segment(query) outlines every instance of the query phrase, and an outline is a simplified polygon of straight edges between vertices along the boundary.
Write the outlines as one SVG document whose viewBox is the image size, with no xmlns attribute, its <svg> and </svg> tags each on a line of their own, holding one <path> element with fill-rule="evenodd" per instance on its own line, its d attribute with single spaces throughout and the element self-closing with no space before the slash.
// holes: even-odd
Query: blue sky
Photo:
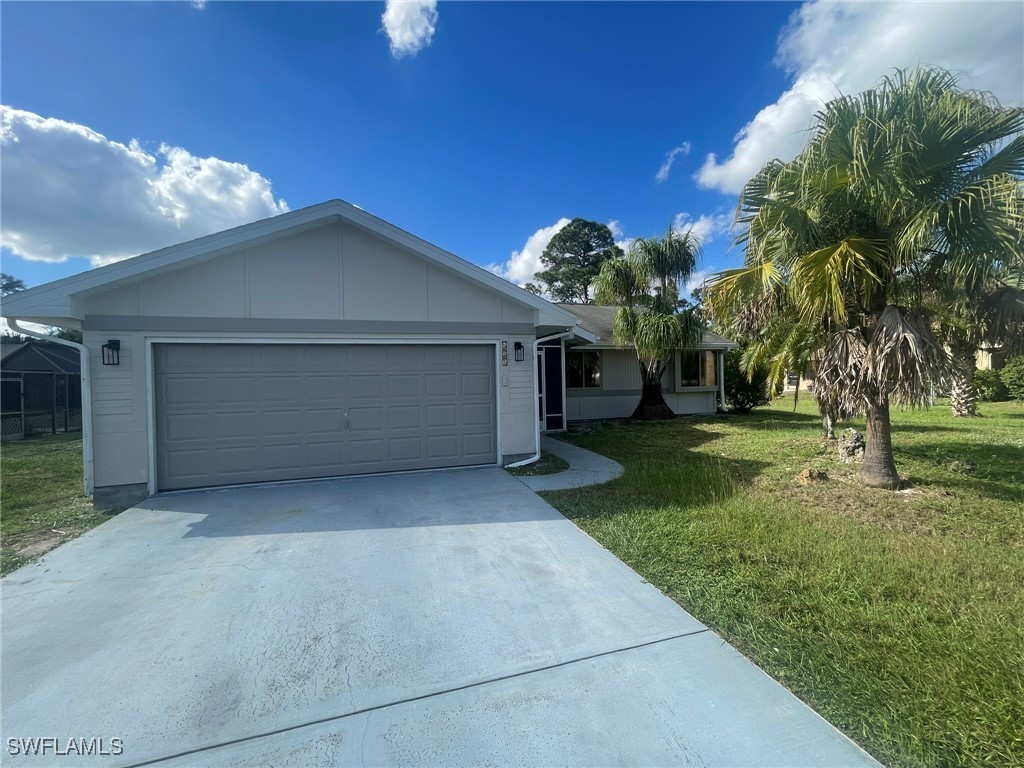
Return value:
<svg viewBox="0 0 1024 768">
<path fill-rule="evenodd" d="M 767 159 L 795 154 L 812 111 L 830 91 L 862 89 L 893 67 L 927 63 L 954 67 L 971 85 L 993 90 L 1003 101 L 1020 103 L 1024 84 L 1020 4 L 754 3 L 413 3 L 383 31 L 384 3 L 165 3 L 3 3 L 0 90 L 6 108 L 2 163 L 3 269 L 32 285 L 273 213 L 341 197 L 463 257 L 521 280 L 561 220 L 577 216 L 615 223 L 619 239 L 663 232 L 668 225 L 693 226 L 708 240 L 703 268 L 712 271 L 740 260 L 726 231 L 740 184 Z M 656 178 L 668 152 L 679 147 L 667 178 Z M 882 31 L 887 39 L 867 50 L 863 35 Z"/>
</svg>

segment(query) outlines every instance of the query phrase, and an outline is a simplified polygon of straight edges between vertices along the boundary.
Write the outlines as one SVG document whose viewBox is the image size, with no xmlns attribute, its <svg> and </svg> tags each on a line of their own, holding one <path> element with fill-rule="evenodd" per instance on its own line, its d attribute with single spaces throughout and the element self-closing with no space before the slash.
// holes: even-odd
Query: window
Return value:
<svg viewBox="0 0 1024 768">
<path fill-rule="evenodd" d="M 566 389 L 595 388 L 601 388 L 601 361 L 599 351 L 566 350 Z"/>
<path fill-rule="evenodd" d="M 677 388 L 698 387 L 713 387 L 717 385 L 715 353 L 710 351 L 680 351 L 678 359 L 678 365 Z"/>
</svg>

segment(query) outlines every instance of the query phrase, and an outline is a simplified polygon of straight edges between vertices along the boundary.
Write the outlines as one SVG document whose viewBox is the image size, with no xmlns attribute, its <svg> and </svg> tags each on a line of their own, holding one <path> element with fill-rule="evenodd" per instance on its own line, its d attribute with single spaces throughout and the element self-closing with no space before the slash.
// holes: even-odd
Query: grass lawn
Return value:
<svg viewBox="0 0 1024 768">
<path fill-rule="evenodd" d="M 860 487 L 856 479 L 857 465 L 841 464 L 821 441 L 815 404 L 805 396 L 794 414 L 790 398 L 750 414 L 683 419 L 667 423 L 606 422 L 574 429 L 563 438 L 616 459 L 626 467 L 625 476 L 604 486 L 543 494 L 553 505 L 705 623 L 712 627 L 883 762 L 895 765 L 1024 765 L 1024 405 L 981 404 L 982 419 L 956 420 L 943 405 L 926 412 L 893 412 L 897 467 L 911 488 L 897 493 Z M 801 485 L 796 476 L 807 466 L 825 472 L 828 479 Z"/>
<path fill-rule="evenodd" d="M 109 519 L 109 514 L 93 510 L 91 500 L 82 493 L 82 445 L 80 432 L 5 442 L 0 450 L 0 573 L 6 574 L 40 556 L 67 540 L 76 536 Z"/>
<path fill-rule="evenodd" d="M 542 451 L 539 459 L 534 463 L 520 467 L 506 469 L 509 473 L 515 476 L 535 476 L 553 474 L 564 471 L 569 468 L 569 464 L 563 459 L 546 451 Z"/>
</svg>

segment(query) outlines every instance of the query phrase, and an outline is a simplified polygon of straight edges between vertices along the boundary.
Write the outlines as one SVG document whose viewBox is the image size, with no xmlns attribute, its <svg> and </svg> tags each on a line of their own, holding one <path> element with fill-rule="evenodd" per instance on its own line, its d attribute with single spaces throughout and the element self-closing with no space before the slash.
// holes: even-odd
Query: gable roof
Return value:
<svg viewBox="0 0 1024 768">
<path fill-rule="evenodd" d="M 64 374 L 80 374 L 80 361 L 78 351 L 65 345 L 31 341 L 26 343 L 2 345 L 2 361 L 0 367 L 4 372 L 16 373 L 21 372 L 40 372 Z"/>
<path fill-rule="evenodd" d="M 151 252 L 18 292 L 4 298 L 2 310 L 4 317 L 82 320 L 82 314 L 72 297 L 124 285 L 315 227 L 336 220 L 359 227 L 487 288 L 540 312 L 542 316 L 540 325 L 558 325 L 572 327 L 575 323 L 575 315 L 517 286 L 488 270 L 462 259 L 344 201 L 336 199 Z"/>
<path fill-rule="evenodd" d="M 559 303 L 558 306 L 571 312 L 579 318 L 581 327 L 588 331 L 596 336 L 598 345 L 615 345 L 614 332 L 614 325 L 615 317 L 620 307 L 607 305 L 564 303 Z M 714 349 L 728 349 L 738 347 L 736 343 L 709 331 L 705 331 L 699 348 Z"/>
</svg>

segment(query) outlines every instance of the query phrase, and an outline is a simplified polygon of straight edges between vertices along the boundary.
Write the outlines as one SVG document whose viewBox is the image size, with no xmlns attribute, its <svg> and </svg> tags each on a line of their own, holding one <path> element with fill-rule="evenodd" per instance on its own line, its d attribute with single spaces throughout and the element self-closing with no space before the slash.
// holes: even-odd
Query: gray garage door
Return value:
<svg viewBox="0 0 1024 768">
<path fill-rule="evenodd" d="M 167 344 L 154 346 L 158 486 L 162 490 L 391 471 L 491 464 L 497 461 L 494 347 L 478 345 L 411 345 Z"/>
</svg>

